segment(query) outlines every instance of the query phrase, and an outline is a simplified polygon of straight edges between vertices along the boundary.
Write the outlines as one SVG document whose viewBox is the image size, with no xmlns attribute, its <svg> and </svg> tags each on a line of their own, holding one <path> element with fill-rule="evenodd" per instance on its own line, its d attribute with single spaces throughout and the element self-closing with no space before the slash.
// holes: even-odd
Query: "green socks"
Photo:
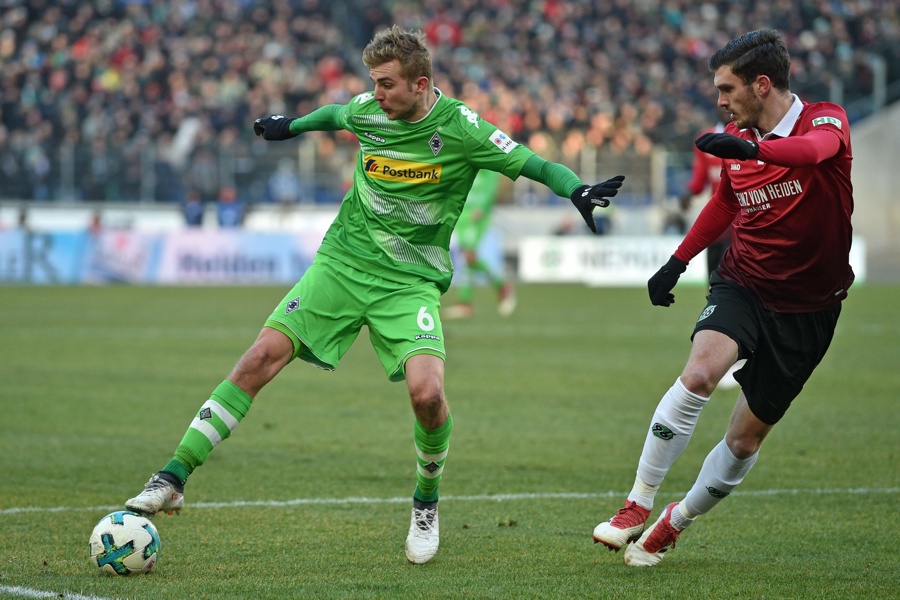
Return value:
<svg viewBox="0 0 900 600">
<path fill-rule="evenodd" d="M 416 419 L 414 431 L 414 438 L 417 456 L 417 484 L 414 494 L 414 499 L 424 502 L 438 501 L 438 490 L 449 447 L 449 441 L 453 426 L 452 416 L 448 415 L 447 421 L 435 430 L 427 430 Z"/>
<path fill-rule="evenodd" d="M 177 448 L 173 458 L 162 470 L 174 474 L 183 484 L 194 469 L 205 462 L 213 448 L 223 440 L 228 438 L 249 410 L 253 399 L 232 382 L 226 380 L 217 386 L 208 400 L 203 404 Z"/>
</svg>

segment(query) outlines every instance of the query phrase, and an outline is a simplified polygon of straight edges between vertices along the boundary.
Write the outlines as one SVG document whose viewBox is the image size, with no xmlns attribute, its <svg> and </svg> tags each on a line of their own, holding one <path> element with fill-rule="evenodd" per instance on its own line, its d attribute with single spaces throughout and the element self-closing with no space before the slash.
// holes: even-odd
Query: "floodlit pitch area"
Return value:
<svg viewBox="0 0 900 600">
<path fill-rule="evenodd" d="M 478 290 L 475 319 L 444 323 L 449 355 L 446 386 L 455 426 L 441 493 L 441 548 L 433 562 L 419 567 L 407 563 L 403 552 L 415 475 L 411 412 L 404 384 L 388 383 L 364 332 L 334 374 L 293 363 L 260 394 L 247 418 L 187 483 L 183 515 L 153 519 L 163 544 L 158 563 L 150 574 L 125 578 L 98 577 L 88 561 L 88 538 L 97 520 L 140 490 L 147 478 L 167 461 L 196 411 L 251 342 L 284 288 L 0 287 L 0 474 L 0 597 L 143 598 L 435 597 L 504 598 L 892 597 L 896 592 L 900 444 L 898 287 L 863 285 L 850 291 L 832 348 L 794 405 L 765 443 L 758 464 L 738 491 L 690 528 L 659 567 L 629 570 L 618 555 L 592 543 L 591 530 L 620 507 L 633 479 L 637 457 L 654 405 L 679 373 L 689 350 L 690 324 L 703 307 L 704 288 L 676 287 L 676 304 L 667 309 L 650 306 L 645 290 L 522 285 L 518 312 L 501 320 L 488 290 Z M 652 517 L 687 491 L 705 455 L 724 433 L 736 392 L 718 390 L 704 412 L 692 442 L 665 482 Z"/>
</svg>

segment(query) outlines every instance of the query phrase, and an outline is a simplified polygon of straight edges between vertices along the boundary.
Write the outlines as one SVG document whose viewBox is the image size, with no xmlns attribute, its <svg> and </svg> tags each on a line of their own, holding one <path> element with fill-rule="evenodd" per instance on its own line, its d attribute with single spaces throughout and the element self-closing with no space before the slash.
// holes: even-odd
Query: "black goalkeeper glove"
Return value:
<svg viewBox="0 0 900 600">
<path fill-rule="evenodd" d="M 666 264 L 657 271 L 648 281 L 648 289 L 651 302 L 654 305 L 667 307 L 674 303 L 674 296 L 671 292 L 678 280 L 681 274 L 685 272 L 688 264 L 678 259 L 673 255 Z"/>
<path fill-rule="evenodd" d="M 619 175 L 592 186 L 583 185 L 575 189 L 570 198 L 592 232 L 597 233 L 596 224 L 593 218 L 593 209 L 598 206 L 602 208 L 608 207 L 610 203 L 608 198 L 615 197 L 625 178 L 624 176 Z"/>
<path fill-rule="evenodd" d="M 699 137 L 695 142 L 696 147 L 706 153 L 722 158 L 743 160 L 747 160 L 756 158 L 759 151 L 759 147 L 757 143 L 724 133 L 708 133 Z"/>
<path fill-rule="evenodd" d="M 256 136 L 262 135 L 265 140 L 284 140 L 296 137 L 296 134 L 290 132 L 290 125 L 294 118 L 286 117 L 282 115 L 270 115 L 256 119 L 253 126 Z"/>
</svg>

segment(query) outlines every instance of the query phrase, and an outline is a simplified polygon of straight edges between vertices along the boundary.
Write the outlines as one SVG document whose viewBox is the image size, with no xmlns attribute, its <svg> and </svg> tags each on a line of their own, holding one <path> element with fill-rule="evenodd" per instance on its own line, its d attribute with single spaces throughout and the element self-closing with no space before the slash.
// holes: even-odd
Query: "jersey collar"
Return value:
<svg viewBox="0 0 900 600">
<path fill-rule="evenodd" d="M 796 94 L 792 94 L 793 102 L 790 108 L 773 130 L 764 136 L 760 137 L 758 129 L 752 128 L 758 140 L 768 139 L 773 136 L 780 138 L 785 138 L 789 136 L 801 114 L 803 107 L 803 103 Z"/>
<path fill-rule="evenodd" d="M 408 121 L 409 123 L 414 124 L 420 123 L 426 120 L 435 110 L 438 105 L 443 97 L 443 93 L 436 87 L 434 87 L 434 91 L 436 96 L 436 101 L 429 110 L 427 114 L 420 119 L 416 121 Z"/>
</svg>

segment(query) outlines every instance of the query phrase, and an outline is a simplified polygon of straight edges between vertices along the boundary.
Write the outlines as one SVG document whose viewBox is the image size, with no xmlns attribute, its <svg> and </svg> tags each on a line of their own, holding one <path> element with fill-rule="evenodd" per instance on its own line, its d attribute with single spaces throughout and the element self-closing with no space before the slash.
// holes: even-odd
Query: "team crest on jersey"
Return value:
<svg viewBox="0 0 900 600">
<path fill-rule="evenodd" d="M 703 320 L 708 317 L 712 315 L 717 305 L 710 305 L 705 308 L 698 319 L 698 322 Z"/>
<path fill-rule="evenodd" d="M 834 117 L 819 117 L 812 120 L 813 127 L 821 125 L 830 124 L 835 126 L 839 129 L 842 129 L 842 121 Z"/>
<path fill-rule="evenodd" d="M 437 132 L 436 132 L 429 141 L 429 145 L 434 155 L 437 156 L 441 149 L 443 148 L 444 144 L 442 140 Z"/>
<path fill-rule="evenodd" d="M 285 314 L 289 314 L 299 308 L 300 304 L 300 298 L 298 297 L 287 302 Z"/>
<path fill-rule="evenodd" d="M 514 148 L 518 146 L 518 143 L 513 140 L 503 132 L 498 129 L 491 134 L 490 139 L 492 143 L 505 153 L 509 154 Z"/>
</svg>

